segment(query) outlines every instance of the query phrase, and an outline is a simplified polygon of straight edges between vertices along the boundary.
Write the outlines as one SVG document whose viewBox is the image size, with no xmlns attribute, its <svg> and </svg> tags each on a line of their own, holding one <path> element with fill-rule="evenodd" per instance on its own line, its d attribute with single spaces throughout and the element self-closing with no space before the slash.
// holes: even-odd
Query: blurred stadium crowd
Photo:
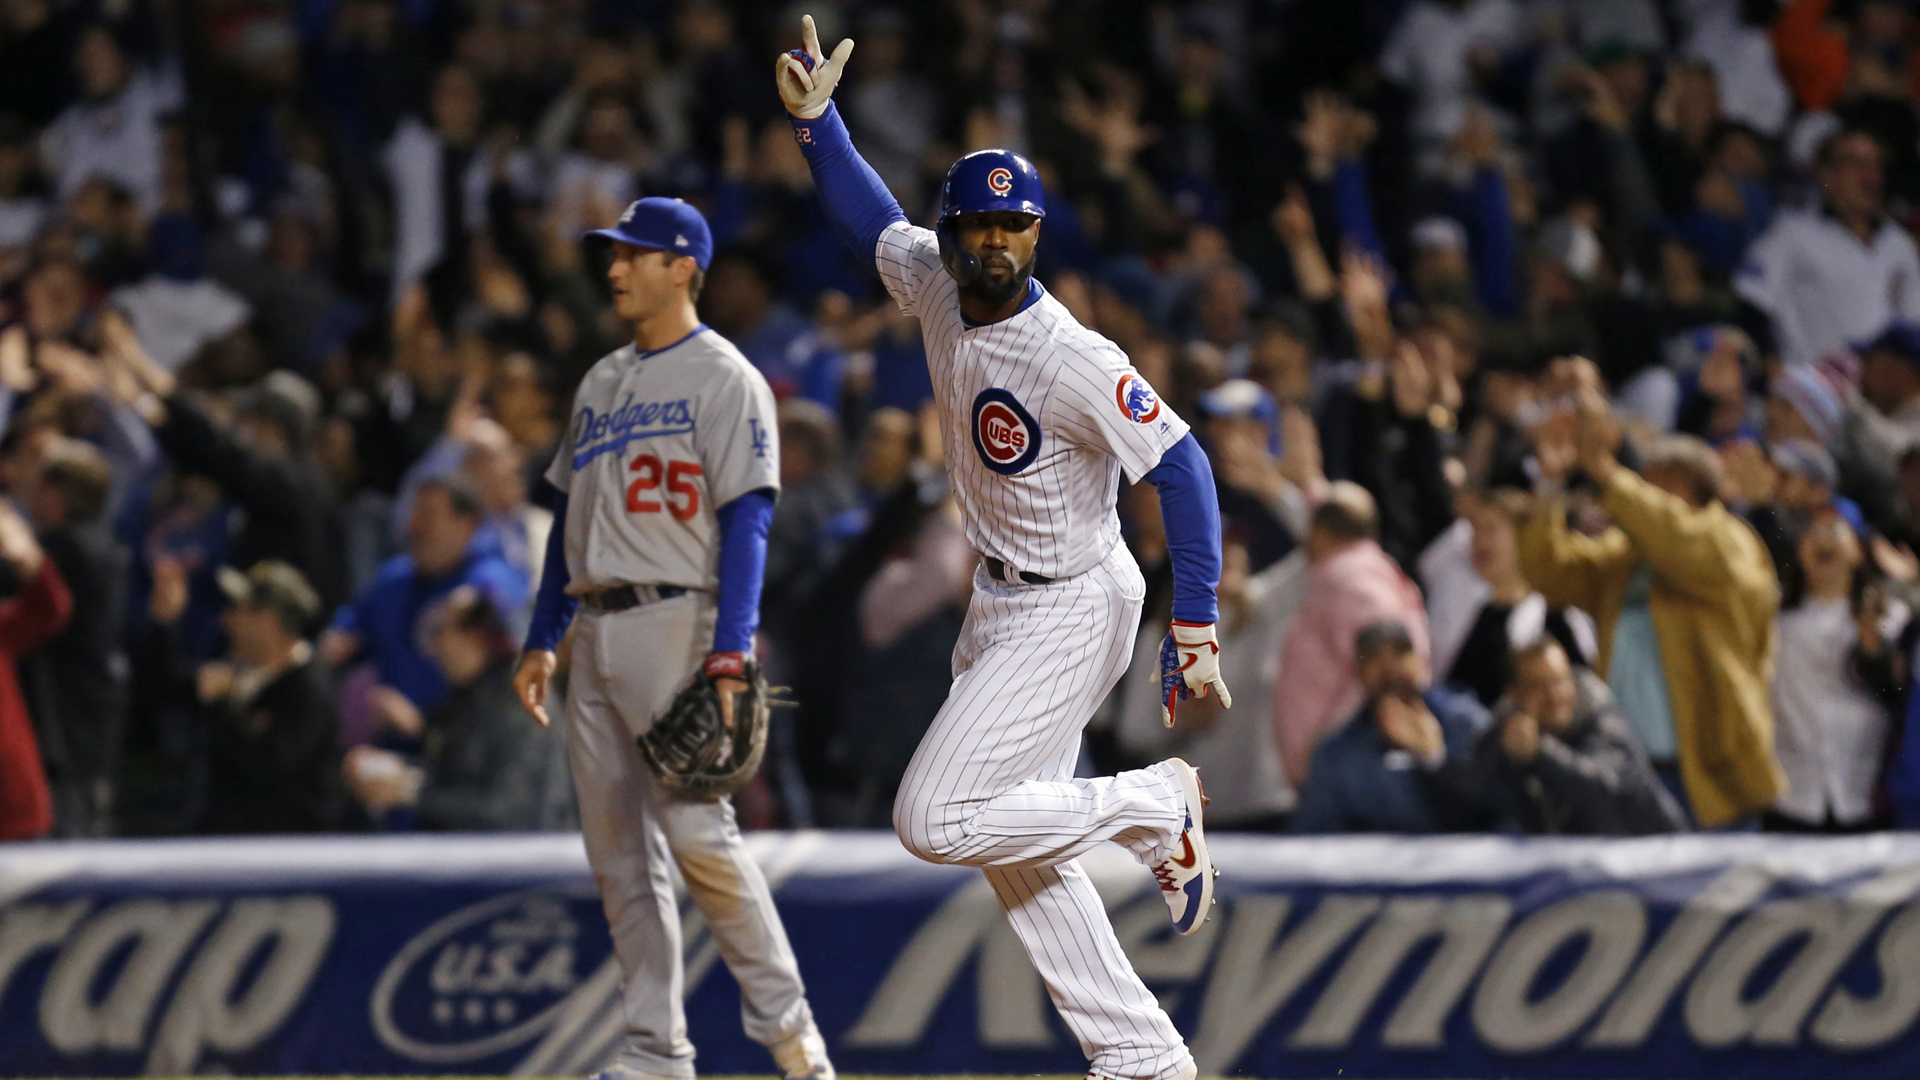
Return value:
<svg viewBox="0 0 1920 1080">
<path fill-rule="evenodd" d="M 1168 617 L 1171 578 L 1155 499 L 1123 492 L 1124 525 L 1150 585 L 1134 666 L 1089 728 L 1087 768 L 1106 772 L 1178 753 L 1204 768 L 1218 828 L 1632 834 L 1696 827 L 1848 831 L 1920 824 L 1920 739 L 1906 741 L 1920 571 L 1920 259 L 1907 230 L 1920 214 L 1920 19 L 1904 0 L 967 0 L 818 3 L 823 41 L 858 40 L 840 104 L 857 144 L 917 222 L 927 223 L 946 165 L 969 148 L 1010 145 L 1038 162 L 1049 192 L 1037 277 L 1085 323 L 1112 339 L 1204 438 L 1228 527 L 1221 624 L 1232 711 L 1199 701 L 1161 728 L 1151 661 Z M 573 821 L 562 724 L 546 733 L 522 714 L 508 683 L 551 518 L 540 483 L 581 373 L 625 338 L 579 236 L 642 194 L 680 195 L 704 208 L 718 243 L 700 309 L 764 372 L 781 399 L 782 474 L 759 647 L 799 706 L 780 712 L 765 773 L 737 802 L 748 825 L 886 826 L 895 785 L 943 694 L 975 567 L 945 487 L 940 443 L 918 331 L 828 227 L 766 70 L 797 33 L 801 6 L 697 0 L 0 0 L 0 577 L 0 838 L 365 829 L 559 829 Z"/>
</svg>

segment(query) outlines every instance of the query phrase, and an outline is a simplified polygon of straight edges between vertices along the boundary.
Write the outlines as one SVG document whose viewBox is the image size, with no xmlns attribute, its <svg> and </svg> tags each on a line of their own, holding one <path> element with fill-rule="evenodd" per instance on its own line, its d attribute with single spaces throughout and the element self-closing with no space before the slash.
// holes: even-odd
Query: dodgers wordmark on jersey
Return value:
<svg viewBox="0 0 1920 1080">
<path fill-rule="evenodd" d="M 718 589 L 719 530 L 715 511 L 747 492 L 780 488 L 775 400 L 764 378 L 731 343 L 703 325 L 677 343 L 646 354 L 628 344 L 599 360 L 583 379 L 575 395 L 572 420 L 545 477 L 568 496 L 564 547 L 571 584 L 595 589 L 633 583 L 671 585 L 712 592 Z"/>
<path fill-rule="evenodd" d="M 896 222 L 881 232 L 874 256 L 886 286 L 904 313 L 920 317 L 934 390 L 943 418 L 947 462 L 968 539 L 975 549 L 1015 570 L 1052 578 L 1072 577 L 1097 566 L 1122 539 L 1115 501 L 1120 473 L 1135 484 L 1189 431 L 1189 425 L 1162 402 L 1117 346 L 1082 326 L 1049 293 L 1000 323 L 969 327 L 960 315 L 956 284 L 941 264 L 935 232 Z"/>
</svg>

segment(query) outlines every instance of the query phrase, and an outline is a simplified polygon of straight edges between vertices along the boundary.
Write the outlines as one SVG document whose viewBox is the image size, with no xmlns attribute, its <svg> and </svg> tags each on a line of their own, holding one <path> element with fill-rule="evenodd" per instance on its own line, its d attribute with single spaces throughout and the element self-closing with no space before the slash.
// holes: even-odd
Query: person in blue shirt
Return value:
<svg viewBox="0 0 1920 1080">
<path fill-rule="evenodd" d="M 709 325 L 729 339 L 764 376 L 780 400 L 801 396 L 833 411 L 838 408 L 844 360 L 840 350 L 824 339 L 812 321 L 777 299 L 768 268 L 746 250 L 724 251 L 714 257 L 702 305 Z"/>
<path fill-rule="evenodd" d="M 1298 833 L 1379 832 L 1413 834 L 1485 831 L 1500 825 L 1501 817 L 1473 755 L 1476 742 L 1489 723 L 1487 711 L 1472 697 L 1430 685 L 1427 661 L 1416 649 L 1409 630 L 1398 621 L 1384 620 L 1364 626 L 1355 636 L 1355 671 L 1366 692 L 1366 701 L 1350 722 L 1325 737 L 1315 748 L 1291 828 Z"/>
<path fill-rule="evenodd" d="M 394 701 L 394 693 L 377 694 L 376 705 L 389 723 L 409 735 L 405 705 L 417 714 L 433 709 L 448 694 L 444 676 L 422 650 L 418 628 L 437 603 L 462 585 L 470 585 L 491 599 L 497 611 L 519 611 L 528 595 L 528 578 L 493 551 L 481 551 L 473 542 L 484 516 L 481 499 L 468 482 L 454 475 L 422 480 L 414 497 L 407 533 L 408 552 L 386 561 L 373 582 L 340 608 L 320 640 L 321 657 L 335 668 L 363 657 L 374 666 L 380 685 L 396 693 L 406 705 Z"/>
</svg>

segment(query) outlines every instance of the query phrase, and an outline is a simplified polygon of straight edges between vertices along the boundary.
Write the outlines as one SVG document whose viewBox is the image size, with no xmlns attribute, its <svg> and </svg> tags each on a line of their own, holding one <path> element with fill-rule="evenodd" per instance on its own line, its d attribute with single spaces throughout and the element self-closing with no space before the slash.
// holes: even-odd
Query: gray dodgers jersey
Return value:
<svg viewBox="0 0 1920 1080">
<path fill-rule="evenodd" d="M 874 256 L 883 281 L 903 312 L 920 318 L 934 392 L 943 417 L 946 460 L 968 540 L 976 550 L 1017 570 L 1055 578 L 1074 576 L 1099 564 L 1122 539 L 1116 507 L 1120 474 L 1136 484 L 1190 428 L 1162 401 L 1116 345 L 1080 324 L 1048 293 L 1009 319 L 979 327 L 967 327 L 960 314 L 957 285 L 940 262 L 936 234 L 897 222 L 881 232 Z"/>
<path fill-rule="evenodd" d="M 565 555 L 572 585 L 599 588 L 628 584 L 662 584 L 717 591 L 719 533 L 715 510 L 748 492 L 780 487 L 775 400 L 763 376 L 721 335 L 703 326 L 686 338 L 658 352 L 641 353 L 631 344 L 602 357 L 584 377 L 575 395 L 572 419 L 545 477 L 569 498 L 565 528 Z"/>
</svg>

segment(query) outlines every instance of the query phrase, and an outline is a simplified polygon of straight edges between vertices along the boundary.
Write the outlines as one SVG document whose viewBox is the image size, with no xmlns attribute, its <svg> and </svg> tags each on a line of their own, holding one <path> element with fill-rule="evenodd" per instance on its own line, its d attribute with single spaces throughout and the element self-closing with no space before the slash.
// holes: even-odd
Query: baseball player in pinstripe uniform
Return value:
<svg viewBox="0 0 1920 1080">
<path fill-rule="evenodd" d="M 846 40 L 827 58 L 809 16 L 803 22 L 804 49 L 777 58 L 776 82 L 830 217 L 861 253 L 871 252 L 886 287 L 903 311 L 920 318 L 956 496 L 969 542 L 984 556 L 953 663 L 954 686 L 907 769 L 894 809 L 895 828 L 908 849 L 926 860 L 982 867 L 1062 1015 L 1091 1061 L 1091 1074 L 1111 1080 L 1188 1077 L 1196 1070 L 1187 1046 L 1121 951 L 1098 895 L 1075 858 L 1102 843 L 1119 842 L 1153 870 L 1180 933 L 1198 930 L 1211 904 L 1214 873 L 1202 827 L 1203 799 L 1195 770 L 1178 759 L 1108 778 L 1075 779 L 1082 728 L 1128 664 L 1144 594 L 1143 578 L 1122 540 L 1116 509 L 1119 480 L 1156 484 L 1164 512 L 1175 574 L 1174 622 L 1160 655 L 1168 724 L 1179 698 L 1216 691 L 1226 706 L 1214 629 L 1220 550 L 1218 510 L 1208 462 L 1187 428 L 1111 343 L 1081 325 L 1030 276 L 1045 209 L 1039 176 L 1022 156 L 1000 149 L 961 157 L 947 175 L 938 230 L 915 229 L 852 144 L 830 98 L 853 44 Z"/>
<path fill-rule="evenodd" d="M 682 800 L 665 790 L 646 765 L 635 742 L 701 669 L 718 680 L 726 710 L 746 684 L 740 680 L 757 622 L 767 536 L 779 475 L 775 402 L 766 381 L 732 344 L 697 321 L 694 302 L 713 248 L 708 226 L 697 210 L 680 200 L 648 197 L 631 205 L 616 226 L 589 235 L 611 245 L 615 313 L 635 326 L 634 342 L 602 358 L 583 379 L 575 395 L 572 421 L 546 477 L 560 492 L 527 646 L 514 682 L 523 702 L 541 723 L 557 646 L 578 607 L 586 608 L 574 640 L 567 710 L 571 761 L 589 861 L 600 888 L 622 971 L 627 1038 L 603 1080 L 694 1077 L 694 1050 L 686 1033 L 680 915 L 667 861 L 675 862 L 741 990 L 745 1033 L 769 1048 L 787 1080 L 833 1080 L 834 1072 L 810 1011 L 793 953 L 761 872 L 745 849 L 730 802 Z"/>
</svg>

